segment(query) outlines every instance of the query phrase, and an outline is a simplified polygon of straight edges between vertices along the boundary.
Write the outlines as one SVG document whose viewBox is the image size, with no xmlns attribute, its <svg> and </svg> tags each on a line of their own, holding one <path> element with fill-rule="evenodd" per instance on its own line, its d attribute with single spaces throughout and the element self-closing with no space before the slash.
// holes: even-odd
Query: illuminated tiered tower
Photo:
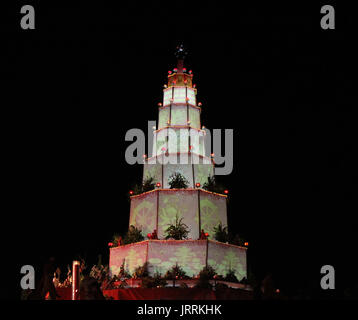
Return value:
<svg viewBox="0 0 358 320">
<path fill-rule="evenodd" d="M 143 181 L 149 178 L 153 178 L 157 189 L 131 196 L 130 217 L 129 224 L 141 229 L 144 237 L 157 229 L 158 240 L 149 240 L 110 249 L 110 269 L 112 274 L 117 274 L 124 260 L 129 273 L 146 261 L 151 275 L 157 272 L 163 274 L 177 263 L 184 269 L 189 276 L 196 276 L 205 265 L 212 265 L 218 274 L 225 275 L 229 269 L 234 270 L 236 275 L 239 280 L 246 276 L 246 248 L 213 241 L 214 229 L 218 224 L 227 225 L 227 195 L 206 191 L 202 187 L 214 173 L 214 161 L 210 154 L 206 155 L 205 144 L 206 132 L 201 126 L 200 118 L 201 104 L 196 101 L 197 91 L 193 82 L 193 74 L 191 70 L 187 71 L 184 67 L 185 50 L 179 45 L 176 54 L 178 61 L 176 68 L 168 73 L 168 84 L 164 86 L 164 94 L 163 103 L 159 103 L 159 122 L 153 133 L 154 139 L 152 155 L 144 160 Z M 181 218 L 189 228 L 188 240 L 164 240 L 166 228 L 175 222 L 176 217 Z M 188 181 L 188 189 L 171 189 L 169 182 L 171 176 L 176 173 L 180 173 Z M 201 229 L 209 234 L 209 240 L 199 240 Z"/>
</svg>

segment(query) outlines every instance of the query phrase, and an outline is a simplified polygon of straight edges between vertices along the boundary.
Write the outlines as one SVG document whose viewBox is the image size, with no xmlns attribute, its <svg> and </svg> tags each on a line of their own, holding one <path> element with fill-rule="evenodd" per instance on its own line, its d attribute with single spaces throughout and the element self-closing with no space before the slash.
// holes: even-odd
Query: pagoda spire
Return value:
<svg viewBox="0 0 358 320">
<path fill-rule="evenodd" d="M 183 42 L 176 47 L 175 55 L 177 59 L 177 65 L 178 73 L 183 73 L 184 60 L 188 53 L 187 52 L 183 44 Z"/>
<path fill-rule="evenodd" d="M 168 71 L 168 87 L 179 86 L 184 86 L 192 88 L 192 77 L 193 79 L 192 71 L 187 72 L 186 68 L 184 68 L 184 60 L 188 53 L 183 44 L 182 43 L 177 46 L 175 51 L 175 55 L 177 59 L 177 67 L 173 69 L 173 73 L 172 71 Z"/>
</svg>

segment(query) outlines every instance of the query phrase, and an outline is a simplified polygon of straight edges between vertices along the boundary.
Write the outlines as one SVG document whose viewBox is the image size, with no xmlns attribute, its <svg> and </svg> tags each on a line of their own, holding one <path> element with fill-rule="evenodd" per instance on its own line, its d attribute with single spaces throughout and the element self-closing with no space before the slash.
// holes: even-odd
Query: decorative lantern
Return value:
<svg viewBox="0 0 358 320">
<path fill-rule="evenodd" d="M 161 187 L 161 183 L 159 182 L 157 182 L 156 185 L 157 187 Z"/>
<path fill-rule="evenodd" d="M 195 185 L 198 189 L 201 185 L 198 181 Z"/>
<path fill-rule="evenodd" d="M 162 105 L 162 103 L 159 102 L 158 105 L 160 108 Z"/>
<path fill-rule="evenodd" d="M 224 189 L 224 193 L 227 194 L 230 192 L 226 189 L 225 191 Z"/>
<path fill-rule="evenodd" d="M 134 192 L 131 190 L 129 192 L 130 195 L 133 195 Z"/>
<path fill-rule="evenodd" d="M 201 101 L 200 103 L 199 101 L 198 106 L 201 107 L 202 105 Z"/>
</svg>

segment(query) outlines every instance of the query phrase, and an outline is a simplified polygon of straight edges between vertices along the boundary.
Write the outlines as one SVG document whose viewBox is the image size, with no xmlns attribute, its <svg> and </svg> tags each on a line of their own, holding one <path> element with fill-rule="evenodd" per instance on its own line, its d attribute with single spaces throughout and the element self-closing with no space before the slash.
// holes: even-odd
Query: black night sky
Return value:
<svg viewBox="0 0 358 320">
<path fill-rule="evenodd" d="M 36 30 L 25 31 L 20 28 L 20 4 L 4 9 L 1 14 L 1 76 L 5 81 L 1 114 L 5 167 L 5 200 L 9 202 L 2 214 L 12 220 L 4 243 L 16 263 L 12 287 L 17 290 L 21 265 L 31 264 L 40 271 L 44 260 L 54 255 L 63 269 L 79 256 L 84 257 L 89 265 L 96 263 L 98 254 L 102 254 L 104 263 L 108 263 L 108 243 L 114 233 L 123 233 L 127 230 L 129 218 L 128 190 L 141 179 L 142 167 L 127 165 L 124 156 L 128 144 L 124 138 L 126 131 L 132 128 L 147 129 L 147 120 L 158 120 L 157 103 L 161 101 L 163 85 L 167 78 L 167 71 L 177 66 L 173 52 L 178 41 L 183 41 L 189 52 L 184 66 L 193 70 L 199 100 L 203 103 L 202 124 L 209 128 L 234 128 L 234 169 L 231 175 L 219 178 L 230 191 L 228 215 L 230 232 L 242 234 L 250 243 L 248 257 L 250 269 L 259 280 L 269 271 L 273 272 L 276 285 L 289 297 L 303 292 L 312 297 L 326 296 L 319 287 L 320 269 L 325 264 L 334 265 L 336 272 L 337 289 L 331 295 L 342 297 L 346 289 L 356 286 L 355 238 L 356 228 L 352 216 L 357 213 L 357 109 L 352 105 L 357 98 L 352 79 L 357 70 L 353 31 L 353 14 L 346 8 L 336 6 L 336 30 L 321 30 L 320 25 L 320 5 L 264 6 L 259 4 L 234 8 L 209 1 L 194 7 L 178 2 L 178 6 L 169 8 L 165 2 L 144 5 L 136 1 L 108 5 L 82 2 L 69 7 L 56 0 L 50 4 L 43 2 L 33 2 L 36 12 Z"/>
</svg>

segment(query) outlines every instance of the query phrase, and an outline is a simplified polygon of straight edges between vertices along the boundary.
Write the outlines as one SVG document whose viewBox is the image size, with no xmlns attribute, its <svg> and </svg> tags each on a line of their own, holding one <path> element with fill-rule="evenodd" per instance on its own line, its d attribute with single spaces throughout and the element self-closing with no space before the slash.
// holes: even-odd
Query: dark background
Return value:
<svg viewBox="0 0 358 320">
<path fill-rule="evenodd" d="M 3 244 L 7 250 L 3 257 L 4 265 L 11 261 L 10 292 L 19 298 L 20 267 L 25 264 L 33 264 L 40 275 L 44 260 L 54 255 L 64 272 L 74 258 L 83 257 L 89 266 L 97 262 L 97 255 L 102 254 L 103 262 L 108 263 L 108 243 L 114 233 L 126 233 L 129 219 L 128 190 L 141 179 L 142 167 L 127 165 L 124 156 L 128 144 L 123 137 L 130 128 L 147 129 L 147 120 L 158 120 L 157 102 L 162 101 L 162 91 L 168 71 L 176 66 L 174 48 L 182 40 L 189 51 L 185 66 L 193 71 L 198 90 L 198 100 L 203 103 L 202 124 L 209 128 L 234 128 L 234 169 L 231 175 L 219 178 L 230 191 L 228 216 L 230 230 L 247 238 L 250 244 L 248 255 L 250 272 L 259 280 L 272 270 L 276 286 L 286 295 L 305 297 L 342 297 L 356 286 L 355 238 L 356 228 L 352 216 L 357 213 L 356 125 L 357 113 L 353 79 L 357 70 L 353 28 L 353 13 L 348 6 L 336 5 L 336 30 L 321 30 L 321 4 L 313 5 L 242 5 L 234 7 L 218 2 L 180 3 L 170 7 L 163 1 L 145 5 L 136 1 L 101 4 L 82 1 L 70 6 L 54 0 L 51 4 L 42 1 L 18 3 L 1 9 L 1 42 L 2 112 L 4 176 Z M 320 268 L 326 264 L 334 265 L 336 272 L 336 290 L 327 293 L 320 289 Z M 20 25 L 20 9 L 22 4 L 34 4 L 36 12 L 36 30 L 21 30 Z"/>
</svg>

